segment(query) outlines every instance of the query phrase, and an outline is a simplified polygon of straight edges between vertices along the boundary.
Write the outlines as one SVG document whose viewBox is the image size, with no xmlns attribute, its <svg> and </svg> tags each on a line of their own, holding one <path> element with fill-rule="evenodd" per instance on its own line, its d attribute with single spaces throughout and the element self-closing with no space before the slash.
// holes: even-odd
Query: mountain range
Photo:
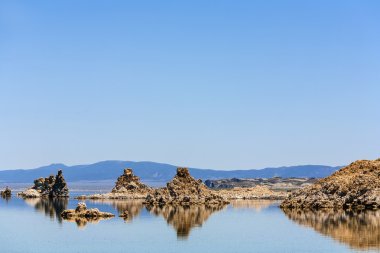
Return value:
<svg viewBox="0 0 380 253">
<path fill-rule="evenodd" d="M 53 164 L 33 169 L 6 170 L 0 171 L 0 183 L 32 183 L 34 179 L 41 177 L 46 177 L 50 175 L 55 175 L 58 169 L 62 169 L 64 176 L 68 182 L 89 181 L 114 180 L 123 173 L 123 168 L 132 168 L 135 174 L 140 177 L 143 181 L 147 181 L 168 182 L 175 175 L 177 166 L 162 163 L 148 162 L 116 161 L 103 161 L 93 164 L 69 166 L 62 164 Z M 217 170 L 193 168 L 189 168 L 191 175 L 202 180 L 211 179 L 238 178 L 263 178 L 280 177 L 287 178 L 291 177 L 310 178 L 322 178 L 330 175 L 343 166 L 334 167 L 319 165 L 300 165 L 294 166 L 271 168 L 243 170 Z"/>
</svg>

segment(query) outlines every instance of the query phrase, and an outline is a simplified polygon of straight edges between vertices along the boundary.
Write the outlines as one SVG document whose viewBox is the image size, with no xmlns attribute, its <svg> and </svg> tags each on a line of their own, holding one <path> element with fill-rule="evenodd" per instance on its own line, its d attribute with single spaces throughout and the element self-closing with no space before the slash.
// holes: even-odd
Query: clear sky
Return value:
<svg viewBox="0 0 380 253">
<path fill-rule="evenodd" d="M 380 157 L 380 1 L 282 1 L 203 1 L 98 1 L 94 0 L 68 1 L 32 1 L 2 0 L 0 4 L 0 169 L 30 168 L 60 162 L 70 165 L 109 160 L 153 161 L 211 169 L 245 169 L 287 165 L 310 164 L 343 165 L 358 159 L 372 159 Z"/>
</svg>

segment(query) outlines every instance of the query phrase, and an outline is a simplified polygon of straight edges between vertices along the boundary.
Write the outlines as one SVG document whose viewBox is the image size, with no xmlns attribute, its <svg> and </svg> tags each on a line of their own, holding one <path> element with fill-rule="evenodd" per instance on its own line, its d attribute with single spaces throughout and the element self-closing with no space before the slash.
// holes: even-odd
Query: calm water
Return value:
<svg viewBox="0 0 380 253">
<path fill-rule="evenodd" d="M 35 199 L 25 200 L 14 197 L 8 200 L 0 199 L 0 253 L 15 252 L 25 253 L 32 252 L 44 253 L 57 252 L 137 252 L 141 253 L 150 252 L 286 252 L 380 252 L 380 212 L 367 212 L 356 214 L 341 212 L 312 212 L 300 213 L 296 212 L 284 213 L 278 206 L 279 202 L 263 201 L 236 201 L 225 207 L 210 209 L 203 207 L 196 207 L 187 209 L 169 207 L 148 209 L 139 201 L 87 201 L 87 206 L 114 213 L 117 216 L 111 219 L 92 222 L 83 220 L 67 221 L 61 219 L 58 213 L 67 208 L 75 208 L 78 201 L 72 199 L 68 200 L 52 201 Z M 117 217 L 123 210 L 128 210 L 132 217 L 127 220 Z"/>
</svg>

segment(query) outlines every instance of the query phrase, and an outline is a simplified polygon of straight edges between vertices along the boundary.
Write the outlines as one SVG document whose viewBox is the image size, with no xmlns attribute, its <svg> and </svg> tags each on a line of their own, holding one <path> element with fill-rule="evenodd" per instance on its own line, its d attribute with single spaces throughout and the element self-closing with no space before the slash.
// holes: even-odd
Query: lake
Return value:
<svg viewBox="0 0 380 253">
<path fill-rule="evenodd" d="M 274 252 L 380 252 L 380 211 L 355 213 L 343 212 L 283 212 L 278 206 L 280 202 L 272 201 L 249 200 L 233 201 L 228 206 L 209 208 L 203 206 L 188 208 L 179 207 L 147 208 L 139 201 L 85 201 L 89 208 L 95 207 L 103 211 L 115 213 L 116 217 L 111 219 L 89 222 L 84 220 L 70 221 L 62 220 L 59 214 L 65 209 L 76 207 L 78 201 L 73 199 L 67 200 L 52 200 L 34 199 L 24 200 L 13 196 L 10 200 L 0 199 L 0 253 L 17 252 L 23 253 L 34 252 L 39 253 L 82 252 L 182 252 Z M 125 220 L 117 216 L 126 209 L 131 216 Z"/>
</svg>

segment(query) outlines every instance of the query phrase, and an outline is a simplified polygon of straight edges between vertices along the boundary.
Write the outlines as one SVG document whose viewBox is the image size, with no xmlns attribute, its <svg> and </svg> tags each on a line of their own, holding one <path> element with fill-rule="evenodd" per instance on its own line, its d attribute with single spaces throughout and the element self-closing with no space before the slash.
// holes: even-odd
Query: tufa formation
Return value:
<svg viewBox="0 0 380 253">
<path fill-rule="evenodd" d="M 201 180 L 195 180 L 190 174 L 187 168 L 177 168 L 177 172 L 175 176 L 171 182 L 167 183 L 167 187 L 155 190 L 155 191 L 147 196 L 145 200 L 145 204 L 152 205 L 160 205 L 160 206 L 168 204 L 190 205 L 197 204 L 215 205 L 226 204 L 228 203 L 224 198 L 217 194 L 213 192 L 204 185 Z"/>
<path fill-rule="evenodd" d="M 287 209 L 324 209 L 328 208 L 339 209 L 369 209 L 374 210 L 380 208 L 380 159 L 372 161 L 368 160 L 360 160 L 352 163 L 348 166 L 343 168 L 326 178 L 319 180 L 314 184 L 296 191 L 283 201 L 280 208 Z"/>
<path fill-rule="evenodd" d="M 79 227 L 81 227 L 85 226 L 88 222 L 95 223 L 103 219 L 108 219 L 114 217 L 114 214 L 106 212 L 102 212 L 97 209 L 98 208 L 87 209 L 87 207 L 85 203 L 82 202 L 77 205 L 76 209 L 71 209 L 65 210 L 61 213 L 61 217 L 66 220 L 68 221 L 72 221 L 76 222 Z"/>
<path fill-rule="evenodd" d="M 6 187 L 4 191 L 0 191 L 0 193 L 1 197 L 6 198 L 10 198 L 12 194 L 11 191 L 11 189 L 7 187 Z"/>
<path fill-rule="evenodd" d="M 76 199 L 145 199 L 148 193 L 152 192 L 152 188 L 142 183 L 141 182 L 139 177 L 133 174 L 132 169 L 128 168 L 124 169 L 124 173 L 120 176 L 118 178 L 115 184 L 115 186 L 110 193 L 101 194 L 97 194 L 86 196 L 80 196 Z"/>
<path fill-rule="evenodd" d="M 69 191 L 65 180 L 62 173 L 62 170 L 59 170 L 57 175 L 55 177 L 52 175 L 48 177 L 44 178 L 41 178 L 34 180 L 34 186 L 27 190 L 23 192 L 18 193 L 18 195 L 24 198 L 47 197 L 55 198 L 58 197 L 69 197 Z"/>
</svg>

